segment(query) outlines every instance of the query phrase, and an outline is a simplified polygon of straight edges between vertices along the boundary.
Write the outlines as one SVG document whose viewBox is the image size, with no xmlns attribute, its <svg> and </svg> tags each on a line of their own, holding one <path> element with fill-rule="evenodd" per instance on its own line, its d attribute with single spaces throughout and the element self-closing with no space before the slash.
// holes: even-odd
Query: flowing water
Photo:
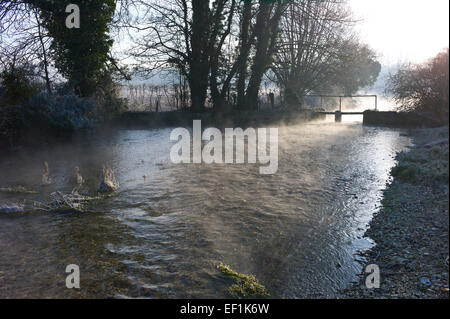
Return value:
<svg viewBox="0 0 450 319">
<path fill-rule="evenodd" d="M 81 192 L 95 193 L 101 177 L 102 166 L 106 164 L 112 168 L 121 187 L 115 196 L 91 202 L 88 212 L 45 212 L 0 214 L 0 297 L 81 297 L 222 298 L 229 297 L 227 289 L 230 283 L 216 269 L 221 262 L 242 273 L 254 274 L 275 298 L 333 297 L 339 289 L 354 281 L 364 262 L 356 252 L 370 248 L 374 244 L 363 236 L 370 220 L 379 207 L 383 189 L 389 180 L 389 170 L 395 163 L 395 154 L 405 149 L 411 141 L 396 130 L 363 127 L 359 122 L 336 123 L 325 121 L 279 128 L 279 169 L 276 175 L 259 175 L 259 164 L 231 165 L 171 164 L 169 156 L 173 142 L 168 141 L 171 129 L 141 130 L 123 130 L 20 151 L 0 157 L 0 187 L 23 186 L 36 190 L 39 194 L 18 194 L 0 193 L 0 205 L 23 201 L 44 201 L 55 190 L 71 192 L 75 185 L 73 170 L 78 165 L 86 182 Z M 81 290 L 71 290 L 65 287 L 66 270 L 68 264 L 79 264 L 81 275 Z M 53 184 L 45 187 L 40 186 L 44 160 L 49 163 Z"/>
</svg>

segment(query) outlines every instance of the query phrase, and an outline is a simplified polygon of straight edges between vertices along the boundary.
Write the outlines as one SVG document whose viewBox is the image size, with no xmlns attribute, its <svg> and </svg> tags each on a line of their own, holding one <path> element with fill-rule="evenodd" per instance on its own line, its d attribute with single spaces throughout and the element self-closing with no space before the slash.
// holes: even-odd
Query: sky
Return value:
<svg viewBox="0 0 450 319">
<path fill-rule="evenodd" d="M 350 4 L 357 19 L 361 19 L 358 29 L 362 40 L 378 52 L 383 65 L 392 65 L 405 62 L 422 62 L 434 56 L 444 48 L 449 47 L 449 0 L 350 0 Z"/>
</svg>

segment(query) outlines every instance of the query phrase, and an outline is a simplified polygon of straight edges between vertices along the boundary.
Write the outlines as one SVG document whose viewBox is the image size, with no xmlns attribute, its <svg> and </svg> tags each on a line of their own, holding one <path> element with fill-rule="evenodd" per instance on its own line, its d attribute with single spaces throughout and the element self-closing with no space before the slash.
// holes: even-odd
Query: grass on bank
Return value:
<svg viewBox="0 0 450 319">
<path fill-rule="evenodd" d="M 420 130 L 415 133 L 416 146 L 407 152 L 400 153 L 397 158 L 400 163 L 392 169 L 391 174 L 392 176 L 401 180 L 401 181 L 413 184 L 432 185 L 438 183 L 448 183 L 449 179 L 449 147 L 448 143 L 449 131 L 448 126 L 437 129 L 428 129 Z"/>
</svg>

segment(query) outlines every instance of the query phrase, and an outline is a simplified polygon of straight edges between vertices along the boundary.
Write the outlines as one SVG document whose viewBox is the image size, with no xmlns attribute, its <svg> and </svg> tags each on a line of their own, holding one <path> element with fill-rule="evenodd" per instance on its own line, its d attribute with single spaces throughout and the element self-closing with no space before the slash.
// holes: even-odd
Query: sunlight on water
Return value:
<svg viewBox="0 0 450 319">
<path fill-rule="evenodd" d="M 361 269 L 356 252 L 371 247 L 371 241 L 363 238 L 367 225 L 378 206 L 396 154 L 411 142 L 395 130 L 363 127 L 357 118 L 344 118 L 344 123 L 335 124 L 334 120 L 279 128 L 279 171 L 271 177 L 258 174 L 259 165 L 175 165 L 170 163 L 170 129 L 148 130 L 124 130 L 113 134 L 78 140 L 37 150 L 24 150 L 0 160 L 0 186 L 21 185 L 37 190 L 39 194 L 0 194 L 0 203 L 28 200 L 43 200 L 53 190 L 71 191 L 74 187 L 73 168 L 77 165 L 86 181 L 83 192 L 94 193 L 100 181 L 102 165 L 107 164 L 114 170 L 121 187 L 116 196 L 89 204 L 92 213 L 53 213 L 13 214 L 0 216 L 0 297 L 211 297 L 228 297 L 226 287 L 216 268 L 219 263 L 229 264 L 239 272 L 254 274 L 276 298 L 294 298 L 330 296 L 350 282 Z M 80 265 L 83 289 L 76 293 L 65 288 L 65 266 L 72 263 Z M 48 161 L 54 184 L 47 187 L 39 186 L 44 161 Z"/>
</svg>

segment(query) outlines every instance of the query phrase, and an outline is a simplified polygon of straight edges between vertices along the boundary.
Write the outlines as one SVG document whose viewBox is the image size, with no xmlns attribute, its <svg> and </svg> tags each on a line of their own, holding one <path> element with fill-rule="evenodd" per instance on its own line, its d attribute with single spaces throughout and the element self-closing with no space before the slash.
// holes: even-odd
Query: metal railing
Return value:
<svg viewBox="0 0 450 319">
<path fill-rule="evenodd" d="M 342 99 L 345 98 L 356 98 L 371 97 L 375 99 L 375 110 L 377 110 L 378 106 L 378 99 L 377 95 L 305 95 L 304 98 L 309 97 L 314 97 L 321 98 L 321 106 L 322 104 L 322 99 L 325 98 L 339 98 L 339 111 L 342 112 Z"/>
</svg>

